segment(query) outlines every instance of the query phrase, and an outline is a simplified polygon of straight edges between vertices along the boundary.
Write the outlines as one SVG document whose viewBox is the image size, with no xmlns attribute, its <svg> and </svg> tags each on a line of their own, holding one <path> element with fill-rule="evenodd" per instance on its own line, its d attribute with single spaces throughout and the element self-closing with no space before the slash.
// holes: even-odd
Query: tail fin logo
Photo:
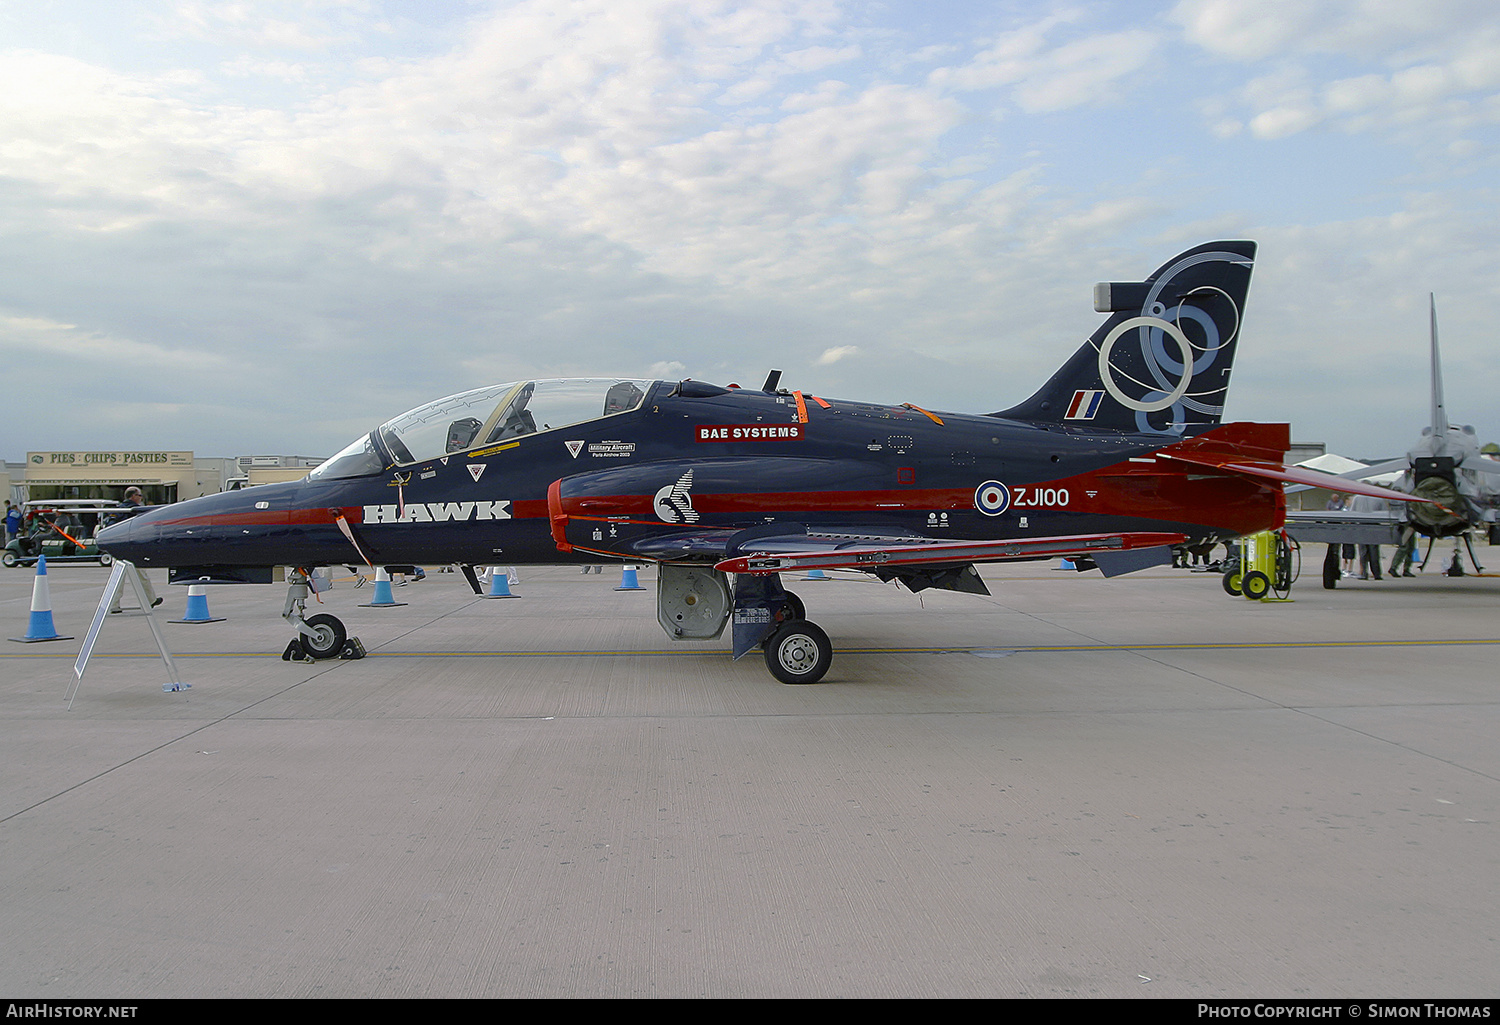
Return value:
<svg viewBox="0 0 1500 1025">
<path fill-rule="evenodd" d="M 1249 267 L 1248 259 L 1228 251 L 1200 251 L 1183 257 L 1163 270 L 1151 284 L 1137 316 L 1128 317 L 1112 327 L 1098 345 L 1097 369 L 1105 390 L 1124 407 L 1136 411 L 1139 430 L 1160 432 L 1147 421 L 1145 415 L 1171 409 L 1173 422 L 1163 433 L 1178 433 L 1184 420 L 1221 416 L 1229 366 L 1240 324 L 1240 306 L 1235 296 L 1204 275 L 1214 273 L 1214 264 Z M 1179 283 L 1187 283 L 1187 289 L 1172 296 Z M 1218 364 L 1218 373 L 1209 373 Z"/>
<path fill-rule="evenodd" d="M 1146 413 L 1167 409 L 1182 399 L 1193 379 L 1195 368 L 1192 345 L 1179 327 L 1157 317 L 1142 316 L 1126 319 L 1109 332 L 1099 349 L 1099 372 L 1106 389 L 1121 405 Z M 1111 350 L 1116 342 L 1129 331 L 1138 328 L 1149 334 L 1143 349 L 1148 355 L 1148 366 L 1157 380 L 1157 388 L 1122 373 L 1126 380 L 1147 389 L 1145 397 L 1137 399 L 1125 394 L 1113 373 L 1118 369 L 1110 363 Z M 1169 357 L 1165 359 L 1161 340 L 1163 336 L 1171 338 L 1180 356 L 1175 363 Z M 1164 362 L 1179 379 L 1169 389 L 1163 366 Z"/>
</svg>

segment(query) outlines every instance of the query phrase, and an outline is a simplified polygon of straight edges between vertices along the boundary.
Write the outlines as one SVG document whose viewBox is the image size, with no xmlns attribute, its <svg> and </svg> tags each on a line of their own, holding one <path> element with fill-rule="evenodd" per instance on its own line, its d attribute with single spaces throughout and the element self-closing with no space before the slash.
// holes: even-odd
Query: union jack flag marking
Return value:
<svg viewBox="0 0 1500 1025">
<path fill-rule="evenodd" d="M 1077 390 L 1067 411 L 1064 418 L 1069 419 L 1091 420 L 1095 417 L 1104 394 L 1104 390 Z"/>
</svg>

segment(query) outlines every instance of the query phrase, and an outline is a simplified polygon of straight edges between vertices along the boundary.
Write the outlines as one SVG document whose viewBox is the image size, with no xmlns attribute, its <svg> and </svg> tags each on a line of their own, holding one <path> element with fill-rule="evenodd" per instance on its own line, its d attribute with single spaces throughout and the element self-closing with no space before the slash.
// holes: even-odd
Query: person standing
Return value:
<svg viewBox="0 0 1500 1025">
<path fill-rule="evenodd" d="M 1416 533 L 1411 527 L 1407 527 L 1403 537 L 1397 549 L 1389 570 L 1389 574 L 1393 579 L 1399 576 L 1414 577 L 1411 569 L 1414 559 L 1416 544 Z"/>
<path fill-rule="evenodd" d="M 1359 544 L 1359 579 L 1382 580 L 1380 545 Z M 1366 513 L 1387 512 L 1389 507 L 1386 502 L 1373 496 L 1356 495 L 1350 503 L 1349 510 L 1356 513 Z"/>
<path fill-rule="evenodd" d="M 127 487 L 121 508 L 125 510 L 133 510 L 144 506 L 143 494 L 138 486 Z M 157 596 L 149 577 L 144 571 L 140 571 L 139 575 L 144 584 L 145 598 L 152 608 L 159 606 L 164 599 Z M 110 613 L 121 613 L 120 594 L 117 588 L 111 604 Z"/>
<path fill-rule="evenodd" d="M 22 527 L 22 519 L 19 507 L 7 500 L 5 506 L 4 527 L 6 544 L 20 535 Z"/>
<path fill-rule="evenodd" d="M 1356 546 L 1352 544 L 1329 544 L 1329 562 L 1334 568 L 1338 568 L 1338 555 L 1342 556 L 1342 568 L 1338 573 L 1338 577 L 1351 577 L 1353 573 L 1353 562 L 1356 552 Z M 1347 507 L 1344 496 L 1335 492 L 1330 497 L 1325 508 L 1329 511 L 1343 511 Z"/>
</svg>

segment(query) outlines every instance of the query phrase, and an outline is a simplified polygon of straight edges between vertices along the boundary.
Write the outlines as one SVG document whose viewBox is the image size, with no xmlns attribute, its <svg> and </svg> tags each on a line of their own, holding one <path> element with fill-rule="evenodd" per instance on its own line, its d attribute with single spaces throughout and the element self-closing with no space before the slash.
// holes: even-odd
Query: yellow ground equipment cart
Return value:
<svg viewBox="0 0 1500 1025">
<path fill-rule="evenodd" d="M 1236 553 L 1224 574 L 1223 585 L 1226 593 L 1254 600 L 1288 601 L 1291 586 L 1297 575 L 1298 549 L 1283 530 L 1261 532 L 1241 538 L 1235 545 Z"/>
</svg>

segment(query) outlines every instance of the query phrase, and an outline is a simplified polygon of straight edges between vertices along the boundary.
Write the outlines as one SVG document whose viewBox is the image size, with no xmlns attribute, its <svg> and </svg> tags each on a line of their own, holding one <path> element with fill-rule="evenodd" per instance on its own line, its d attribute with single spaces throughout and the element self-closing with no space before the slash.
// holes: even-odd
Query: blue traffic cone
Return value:
<svg viewBox="0 0 1500 1025">
<path fill-rule="evenodd" d="M 646 588 L 639 584 L 637 565 L 625 565 L 622 570 L 622 580 L 620 585 L 613 590 L 620 591 L 645 590 Z"/>
<path fill-rule="evenodd" d="M 207 623 L 225 621 L 224 617 L 212 617 L 209 612 L 206 594 L 206 584 L 189 584 L 187 602 L 184 617 L 179 620 L 169 621 L 173 623 Z"/>
<path fill-rule="evenodd" d="M 505 598 L 515 598 L 520 596 L 511 593 L 509 586 L 509 576 L 508 569 L 503 567 L 492 567 L 491 574 L 491 592 L 483 597 L 488 599 Z"/>
<path fill-rule="evenodd" d="M 808 571 L 807 575 L 801 579 L 811 581 L 828 580 L 832 579 L 821 569 L 814 569 Z"/>
<path fill-rule="evenodd" d="M 9 638 L 16 642 L 28 643 L 72 639 L 72 637 L 58 634 L 54 625 L 50 603 L 50 590 L 48 585 L 45 558 L 39 554 L 33 592 L 28 628 L 24 638 Z"/>
<path fill-rule="evenodd" d="M 370 603 L 361 605 L 360 607 L 399 607 L 407 604 L 394 601 L 389 572 L 383 567 L 377 567 L 375 577 L 374 592 Z"/>
</svg>

